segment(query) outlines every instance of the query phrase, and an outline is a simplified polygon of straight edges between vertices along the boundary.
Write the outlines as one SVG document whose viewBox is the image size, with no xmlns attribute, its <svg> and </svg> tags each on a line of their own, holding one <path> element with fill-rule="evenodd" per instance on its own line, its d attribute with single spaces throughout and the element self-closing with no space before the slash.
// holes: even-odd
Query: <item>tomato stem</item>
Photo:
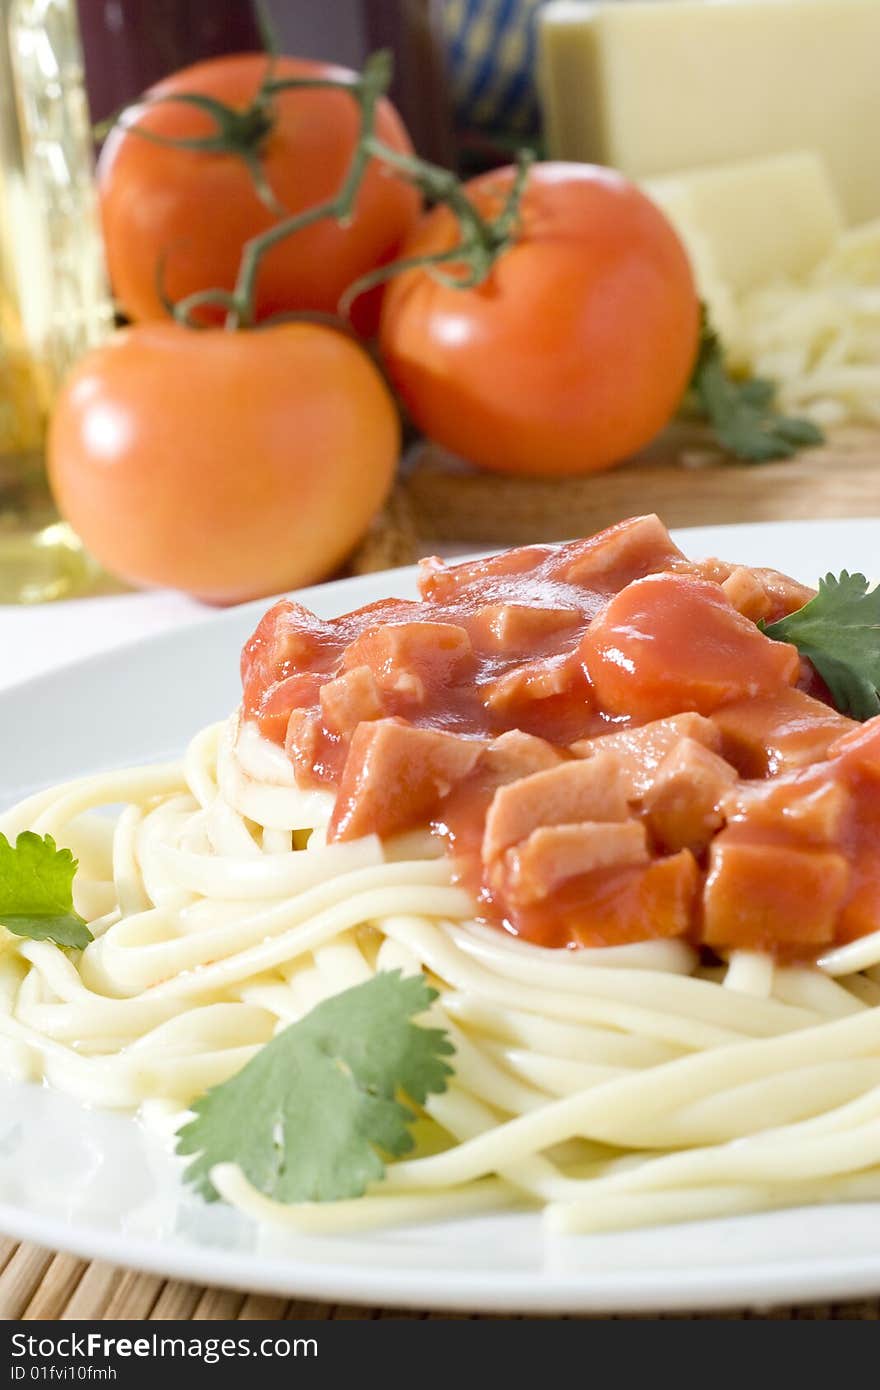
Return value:
<svg viewBox="0 0 880 1390">
<path fill-rule="evenodd" d="M 254 325 L 257 280 L 262 259 L 275 245 L 321 221 L 331 218 L 344 227 L 349 223 L 369 164 L 375 160 L 418 188 L 429 201 L 448 206 L 458 221 L 462 236 L 455 247 L 429 256 L 404 258 L 377 268 L 351 285 L 340 302 L 340 313 L 345 320 L 358 296 L 403 271 L 424 267 L 444 283 L 462 289 L 482 284 L 498 257 L 511 245 L 519 220 L 522 196 L 534 154 L 528 150 L 520 151 L 514 183 L 499 215 L 486 219 L 467 195 L 455 173 L 385 144 L 375 135 L 376 111 L 391 82 L 392 56 L 384 49 L 370 56 L 356 81 L 318 78 L 277 79 L 268 70 L 254 103 L 243 112 L 234 112 L 208 97 L 196 101 L 215 116 L 219 132 L 198 142 L 176 142 L 188 148 L 229 149 L 223 141 L 232 130 L 236 143 L 235 152 L 246 161 L 259 192 L 262 171 L 257 147 L 272 125 L 259 134 L 259 119 L 270 119 L 272 97 L 288 89 L 331 88 L 349 93 L 360 109 L 360 135 L 343 181 L 334 196 L 299 213 L 282 217 L 277 223 L 244 244 L 234 290 L 208 289 L 189 295 L 173 306 L 174 317 L 185 326 L 199 326 L 192 316 L 207 306 L 223 309 L 227 329 L 247 329 Z M 439 268 L 447 263 L 461 268 L 450 275 Z"/>
<path fill-rule="evenodd" d="M 252 6 L 259 34 L 263 48 L 272 60 L 280 55 L 280 39 L 271 13 L 265 0 L 253 0 Z"/>
<path fill-rule="evenodd" d="M 227 309 L 226 327 L 234 329 L 251 327 L 254 323 L 256 281 L 262 258 L 274 245 L 320 221 L 332 218 L 344 225 L 350 216 L 371 156 L 369 145 L 375 123 L 377 105 L 389 86 L 391 77 L 391 55 L 386 51 L 379 51 L 367 60 L 362 74 L 355 83 L 305 80 L 306 85 L 332 86 L 350 93 L 360 106 L 361 120 L 360 137 L 344 179 L 334 197 L 294 215 L 284 218 L 272 227 L 245 243 L 235 287 L 230 296 L 228 291 L 202 291 L 186 297 L 175 306 L 175 316 L 180 322 L 192 325 L 191 315 L 194 310 L 212 304 Z M 292 85 L 301 86 L 299 79 L 292 79 Z"/>
<path fill-rule="evenodd" d="M 376 141 L 370 141 L 373 153 L 405 174 L 434 201 L 447 203 L 458 219 L 461 230 L 461 240 L 446 251 L 395 260 L 360 277 L 347 289 L 340 302 L 340 313 L 348 319 L 354 302 L 364 293 L 405 271 L 424 268 L 443 284 L 460 289 L 476 287 L 485 280 L 498 257 L 511 245 L 518 222 L 522 196 L 534 155 L 530 150 L 519 151 L 515 181 L 500 214 L 494 219 L 485 219 L 466 196 L 457 178 L 446 171 L 388 149 Z M 463 268 L 460 273 L 446 274 L 437 267 L 455 262 Z"/>
<path fill-rule="evenodd" d="M 275 216 L 283 216 L 286 212 L 269 185 L 259 154 L 261 146 L 273 128 L 275 116 L 270 95 L 266 94 L 264 81 L 251 104 L 242 111 L 201 93 L 180 93 L 144 98 L 134 108 L 125 108 L 95 128 L 96 137 L 104 137 L 115 124 L 121 124 L 124 130 L 157 145 L 207 154 L 227 154 L 241 159 L 249 170 L 258 197 Z M 214 132 L 202 136 L 173 137 L 154 131 L 137 121 L 139 112 L 172 102 L 192 106 L 204 111 L 214 123 Z"/>
</svg>

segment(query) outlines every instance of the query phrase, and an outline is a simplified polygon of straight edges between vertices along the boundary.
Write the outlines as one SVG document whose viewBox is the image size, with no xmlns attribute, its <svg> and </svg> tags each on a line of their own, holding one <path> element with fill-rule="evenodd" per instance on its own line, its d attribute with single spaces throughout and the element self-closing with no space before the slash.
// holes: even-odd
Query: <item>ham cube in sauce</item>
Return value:
<svg viewBox="0 0 880 1390">
<path fill-rule="evenodd" d="M 769 639 L 759 627 L 801 607 L 813 592 L 773 570 L 684 557 L 656 516 L 628 519 L 593 537 L 559 546 L 532 546 L 452 567 L 432 559 L 421 566 L 418 601 L 389 599 L 327 621 L 284 599 L 265 616 L 242 654 L 243 717 L 289 753 L 298 784 L 334 792 L 330 841 L 427 829 L 444 840 L 458 878 L 473 894 L 476 916 L 545 947 L 599 946 L 678 936 L 713 954 L 752 948 L 802 960 L 880 927 L 880 718 L 860 726 L 833 709 L 826 688 L 792 645 Z"/>
<path fill-rule="evenodd" d="M 601 869 L 649 863 L 646 826 L 634 819 L 619 823 L 586 822 L 541 827 L 533 831 L 521 844 L 505 853 L 501 876 L 504 892 L 514 904 L 525 905 L 549 898 L 562 884 Z"/>
<path fill-rule="evenodd" d="M 735 610 L 719 586 L 683 574 L 655 574 L 631 584 L 614 597 L 588 629 L 581 645 L 582 658 L 600 706 L 618 715 L 634 717 L 640 722 L 667 716 L 689 709 L 707 715 L 733 701 L 768 694 L 796 683 L 801 663 L 795 647 L 766 638 L 754 623 Z"/>
<path fill-rule="evenodd" d="M 451 734 L 413 727 L 401 720 L 387 719 L 363 724 L 355 731 L 345 764 L 330 825 L 330 838 L 347 840 L 373 833 L 385 838 L 427 819 L 432 811 L 473 768 L 481 751 L 478 741 L 460 739 Z"/>
</svg>

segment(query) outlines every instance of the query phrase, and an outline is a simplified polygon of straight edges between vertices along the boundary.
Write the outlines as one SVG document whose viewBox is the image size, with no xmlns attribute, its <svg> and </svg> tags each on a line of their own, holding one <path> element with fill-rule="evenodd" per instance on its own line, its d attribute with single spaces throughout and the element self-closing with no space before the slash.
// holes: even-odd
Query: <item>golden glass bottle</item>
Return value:
<svg viewBox="0 0 880 1390">
<path fill-rule="evenodd" d="M 105 336 L 112 326 L 112 307 L 105 274 L 93 178 L 92 140 L 85 91 L 75 0 L 0 0 L 0 603 L 29 602 L 62 597 L 88 587 L 95 580 L 96 569 L 70 529 L 56 517 L 47 486 L 43 454 L 46 424 L 54 393 L 67 369 L 85 349 Z"/>
</svg>

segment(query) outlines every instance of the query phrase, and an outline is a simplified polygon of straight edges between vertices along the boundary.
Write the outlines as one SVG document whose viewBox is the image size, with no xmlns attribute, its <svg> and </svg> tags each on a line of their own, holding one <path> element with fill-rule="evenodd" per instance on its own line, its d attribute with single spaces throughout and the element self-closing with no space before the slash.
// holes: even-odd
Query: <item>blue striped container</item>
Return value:
<svg viewBox="0 0 880 1390">
<path fill-rule="evenodd" d="M 540 121 L 535 79 L 537 14 L 544 0 L 446 0 L 438 8 L 456 127 L 461 131 L 481 133 L 512 144 L 528 142 L 538 136 Z"/>
</svg>

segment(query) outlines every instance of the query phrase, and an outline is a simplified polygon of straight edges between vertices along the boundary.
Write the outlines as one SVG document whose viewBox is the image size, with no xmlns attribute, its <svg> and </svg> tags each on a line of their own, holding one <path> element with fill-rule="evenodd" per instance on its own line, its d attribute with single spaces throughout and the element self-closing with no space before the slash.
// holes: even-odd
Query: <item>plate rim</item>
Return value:
<svg viewBox="0 0 880 1390">
<path fill-rule="evenodd" d="M 806 1264 L 794 1259 L 748 1264 L 615 1270 L 599 1270 L 589 1281 L 581 1274 L 483 1272 L 476 1276 L 461 1268 L 433 1270 L 424 1284 L 412 1268 L 316 1263 L 296 1258 L 235 1253 L 219 1247 L 174 1246 L 172 1261 L 162 1240 L 136 1237 L 22 1212 L 5 1203 L 0 1204 L 0 1230 L 9 1237 L 72 1255 L 170 1279 L 308 1301 L 408 1309 L 552 1315 L 576 1314 L 659 1313 L 736 1309 L 759 1310 L 811 1301 L 834 1302 L 880 1295 L 880 1255 L 816 1257 Z M 846 1210 L 873 1209 L 875 1203 L 846 1204 Z M 769 1213 L 756 1213 L 728 1220 L 758 1220 Z M 789 1213 L 813 1208 L 788 1208 Z M 834 1204 L 822 1208 L 832 1214 Z"/>
<path fill-rule="evenodd" d="M 416 563 L 409 565 L 332 579 L 301 588 L 288 590 L 226 607 L 220 607 L 199 617 L 117 643 L 106 649 L 70 659 L 0 688 L 0 701 L 8 695 L 26 694 L 29 689 L 36 689 L 61 676 L 97 665 L 135 650 L 161 645 L 183 633 L 197 635 L 233 617 L 264 614 L 275 603 L 286 597 L 307 604 L 312 595 L 327 596 L 381 580 L 387 576 L 414 577 L 420 564 Z M 880 515 L 867 517 L 825 518 L 797 518 L 786 521 L 765 520 L 753 522 L 718 523 L 669 528 L 673 539 L 694 533 L 719 535 L 722 541 L 727 533 L 746 531 L 796 530 L 830 526 L 858 529 L 872 524 L 880 527 Z M 448 557 L 447 564 L 454 565 L 490 556 L 521 546 L 493 546 Z M 567 544 L 566 539 L 558 541 L 524 543 L 538 546 Z"/>
<path fill-rule="evenodd" d="M 465 1258 L 460 1265 L 418 1270 L 388 1261 L 380 1249 L 370 1266 L 341 1262 L 314 1261 L 294 1255 L 236 1251 L 217 1245 L 163 1244 L 161 1237 L 137 1235 L 0 1201 L 0 1231 L 11 1238 L 168 1278 L 309 1300 L 408 1308 L 542 1314 L 637 1312 L 649 1313 L 734 1308 L 765 1308 L 802 1301 L 868 1298 L 880 1294 L 880 1254 L 753 1258 L 733 1264 L 698 1263 L 690 1266 L 596 1267 L 559 1273 L 551 1270 L 469 1270 Z M 156 648 L 202 634 L 232 619 L 258 618 L 281 594 L 212 613 L 161 632 L 133 638 L 104 651 L 71 660 L 0 690 L 0 714 L 7 699 L 19 700 L 61 677 L 73 678 L 144 648 Z M 717 535 L 721 544 L 731 533 L 835 527 L 862 531 L 880 524 L 880 516 L 730 523 L 673 529 L 674 536 Z M 292 592 L 289 596 L 306 603 L 318 595 L 322 604 L 386 579 L 391 587 L 411 581 L 416 565 L 340 579 Z M 878 1204 L 822 1205 L 824 1213 L 862 1208 L 876 1210 Z M 485 550 L 451 558 L 451 564 L 494 552 Z M 730 1219 L 761 1222 L 771 1212 Z"/>
</svg>

